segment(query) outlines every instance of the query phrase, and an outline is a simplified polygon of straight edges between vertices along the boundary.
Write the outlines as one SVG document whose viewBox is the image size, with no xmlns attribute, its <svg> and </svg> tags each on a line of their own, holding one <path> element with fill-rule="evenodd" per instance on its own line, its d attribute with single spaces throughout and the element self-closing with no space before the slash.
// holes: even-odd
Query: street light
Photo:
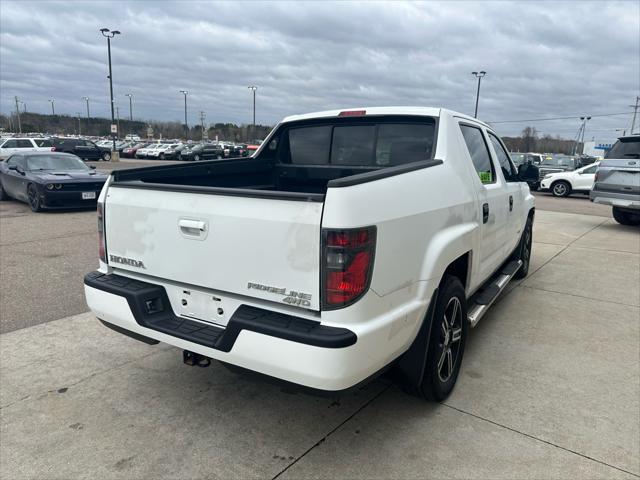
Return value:
<svg viewBox="0 0 640 480">
<path fill-rule="evenodd" d="M 103 36 L 107 38 L 108 52 L 109 74 L 110 95 L 111 111 L 111 125 L 115 124 L 114 123 L 114 104 L 113 93 L 112 74 L 111 53 L 110 40 L 117 35 L 122 33 L 117 30 L 111 31 L 107 28 L 103 28 L 99 30 Z M 117 160 L 116 147 L 116 137 L 112 134 L 112 138 L 113 142 L 112 147 L 112 153 L 111 158 Z"/>
<path fill-rule="evenodd" d="M 479 98 L 481 79 L 486 75 L 486 71 L 482 71 L 478 72 L 475 71 L 471 73 L 478 79 L 477 88 L 477 93 L 476 98 L 475 109 L 474 118 L 477 118 L 478 108 Z"/>
<path fill-rule="evenodd" d="M 52 116 L 53 114 L 55 117 L 55 112 L 54 103 L 55 101 L 56 100 L 52 99 L 47 100 L 51 103 L 52 112 Z"/>
<path fill-rule="evenodd" d="M 117 131 L 116 135 L 119 140 L 120 123 L 119 112 L 119 108 L 117 105 L 116 108 L 117 127 Z"/>
<path fill-rule="evenodd" d="M 78 121 L 78 135 L 80 138 L 81 134 L 81 114 L 80 112 L 76 112 L 77 117 Z"/>
<path fill-rule="evenodd" d="M 129 93 L 124 95 L 129 98 L 130 116 L 130 134 L 132 137 L 132 124 L 133 120 L 132 113 L 132 99 L 133 95 Z"/>
<path fill-rule="evenodd" d="M 86 104 L 87 118 L 88 120 L 90 118 L 89 103 L 89 97 L 85 96 L 81 98 L 84 100 L 85 100 Z"/>
<path fill-rule="evenodd" d="M 258 87 L 254 85 L 246 87 L 249 89 L 253 92 L 253 110 L 252 135 L 255 136 L 256 110 L 256 91 Z"/>
<path fill-rule="evenodd" d="M 188 140 L 188 134 L 187 113 L 187 96 L 189 92 L 185 90 L 180 90 L 180 91 L 184 96 L 184 111 L 185 131 L 185 140 Z"/>
</svg>

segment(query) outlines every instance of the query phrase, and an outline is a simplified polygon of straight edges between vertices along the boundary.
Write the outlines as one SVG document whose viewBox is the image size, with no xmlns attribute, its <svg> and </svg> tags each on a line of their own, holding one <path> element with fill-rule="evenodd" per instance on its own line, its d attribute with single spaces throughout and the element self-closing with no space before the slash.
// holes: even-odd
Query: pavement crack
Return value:
<svg viewBox="0 0 640 480">
<path fill-rule="evenodd" d="M 608 463 L 590 456 L 541 438 L 535 436 L 478 415 L 458 408 L 446 403 L 440 403 L 445 407 L 449 408 L 460 413 L 470 416 L 493 425 L 521 435 L 531 439 L 579 456 L 616 470 L 626 473 L 640 479 L 640 475 L 620 467 Z"/>
<path fill-rule="evenodd" d="M 104 370 L 94 372 L 72 383 L 69 383 L 63 387 L 57 387 L 49 390 L 44 393 L 36 393 L 25 396 L 7 404 L 0 406 L 0 411 L 27 400 L 43 398 L 53 393 L 64 393 L 71 388 L 94 378 L 113 371 L 124 367 L 132 363 L 140 361 L 151 356 L 157 355 L 165 351 L 171 349 L 168 347 L 136 358 Z"/>
<path fill-rule="evenodd" d="M 314 449 L 326 441 L 330 436 L 367 407 L 390 389 L 394 386 L 391 383 L 387 385 L 380 391 L 358 408 L 344 420 L 331 430 L 318 441 L 304 452 L 304 453 L 295 459 L 273 477 L 272 480 L 274 480 L 278 478 L 303 458 Z"/>
</svg>

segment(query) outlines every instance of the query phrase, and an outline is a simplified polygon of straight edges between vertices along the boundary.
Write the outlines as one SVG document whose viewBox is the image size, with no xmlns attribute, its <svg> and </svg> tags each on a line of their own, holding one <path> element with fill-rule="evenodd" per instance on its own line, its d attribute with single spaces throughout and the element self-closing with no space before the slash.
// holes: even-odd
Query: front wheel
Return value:
<svg viewBox="0 0 640 480">
<path fill-rule="evenodd" d="M 640 225 L 640 212 L 637 216 L 629 212 L 622 210 L 618 207 L 612 207 L 612 213 L 615 220 L 621 225 L 634 226 Z"/>
<path fill-rule="evenodd" d="M 159 158 L 161 160 L 165 160 L 165 156 L 164 153 L 160 153 Z"/>
<path fill-rule="evenodd" d="M 564 197 L 568 196 L 571 192 L 571 186 L 568 182 L 564 181 L 556 181 L 551 187 L 552 194 L 557 197 Z"/>
<path fill-rule="evenodd" d="M 194 155 L 194 161 L 198 161 L 200 160 L 200 156 L 198 155 Z"/>
<path fill-rule="evenodd" d="M 428 348 L 427 358 L 423 377 L 419 388 L 422 396 L 429 400 L 442 401 L 447 398 L 455 386 L 461 365 L 468 331 L 467 308 L 464 288 L 457 277 L 446 275 L 442 280 L 436 301 Z"/>
<path fill-rule="evenodd" d="M 36 188 L 33 184 L 30 184 L 27 189 L 28 198 L 30 207 L 33 212 L 40 212 L 42 209 L 39 195 Z"/>
<path fill-rule="evenodd" d="M 105 161 L 110 161 L 111 159 L 111 153 L 109 152 L 104 152 L 102 155 L 102 160 Z"/>
</svg>

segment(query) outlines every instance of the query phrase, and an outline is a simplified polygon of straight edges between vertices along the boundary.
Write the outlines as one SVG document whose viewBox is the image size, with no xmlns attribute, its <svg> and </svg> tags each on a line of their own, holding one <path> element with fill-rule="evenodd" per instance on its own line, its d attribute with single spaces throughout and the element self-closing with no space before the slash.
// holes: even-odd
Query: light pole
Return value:
<svg viewBox="0 0 640 480">
<path fill-rule="evenodd" d="M 89 102 L 89 97 L 85 96 L 81 98 L 86 101 L 86 105 L 87 119 L 91 118 L 90 117 Z"/>
<path fill-rule="evenodd" d="M 475 71 L 471 73 L 478 79 L 477 86 L 477 93 L 476 98 L 475 109 L 474 118 L 477 118 L 479 99 L 480 87 L 481 83 L 481 79 L 486 75 L 486 71 L 481 71 L 477 72 Z"/>
<path fill-rule="evenodd" d="M 52 116 L 53 114 L 55 117 L 55 112 L 54 103 L 55 101 L 56 100 L 52 99 L 47 100 L 51 103 L 52 112 Z"/>
<path fill-rule="evenodd" d="M 256 91 L 258 87 L 254 85 L 253 85 L 246 87 L 253 92 L 253 104 L 252 131 L 252 135 L 256 136 L 255 135 L 256 112 Z"/>
<path fill-rule="evenodd" d="M 103 36 L 107 38 L 108 52 L 109 74 L 110 95 L 111 111 L 111 124 L 114 125 L 114 106 L 113 91 L 112 74 L 111 51 L 110 42 L 112 38 L 121 33 L 121 32 L 116 30 L 112 31 L 106 28 L 99 29 Z M 117 161 L 118 159 L 115 142 L 116 142 L 115 137 L 112 132 L 112 141 L 113 139 L 111 159 Z"/>
<path fill-rule="evenodd" d="M 180 90 L 180 91 L 184 96 L 184 111 L 185 131 L 185 140 L 188 140 L 188 134 L 187 113 L 187 99 L 188 91 L 184 90 Z"/>
<path fill-rule="evenodd" d="M 130 134 L 132 137 L 132 124 L 133 120 L 132 111 L 132 99 L 133 95 L 129 93 L 124 95 L 129 98 L 130 122 Z"/>
<path fill-rule="evenodd" d="M 76 112 L 77 117 L 78 121 L 78 135 L 80 138 L 81 134 L 81 114 L 80 112 Z"/>
<path fill-rule="evenodd" d="M 116 110 L 117 126 L 117 131 L 116 135 L 119 140 L 120 123 L 119 112 L 119 108 L 120 107 L 116 106 Z"/>
</svg>

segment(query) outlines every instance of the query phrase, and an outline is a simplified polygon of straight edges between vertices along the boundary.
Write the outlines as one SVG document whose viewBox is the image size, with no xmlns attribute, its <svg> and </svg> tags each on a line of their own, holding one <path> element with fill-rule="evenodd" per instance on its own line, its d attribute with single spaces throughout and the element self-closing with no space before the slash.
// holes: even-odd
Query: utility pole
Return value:
<svg viewBox="0 0 640 480">
<path fill-rule="evenodd" d="M 629 106 L 634 108 L 634 113 L 631 127 L 630 134 L 633 134 L 635 126 L 638 110 L 640 107 L 640 97 L 636 97 L 635 105 L 631 105 Z"/>
<path fill-rule="evenodd" d="M 17 120 L 19 133 L 22 133 L 21 126 L 20 115 L 19 104 L 19 100 L 17 96 L 15 96 L 16 111 L 17 115 Z"/>
<path fill-rule="evenodd" d="M 49 101 L 51 104 L 52 111 L 52 115 L 54 115 L 55 116 L 54 99 L 49 99 Z"/>
<path fill-rule="evenodd" d="M 206 115 L 204 111 L 200 111 L 201 128 L 202 138 L 202 142 L 204 143 L 205 134 L 204 127 L 204 121 L 206 117 Z"/>
<path fill-rule="evenodd" d="M 91 118 L 90 117 L 89 104 L 89 97 L 85 96 L 81 98 L 86 101 L 86 105 L 87 119 Z"/>
<path fill-rule="evenodd" d="M 477 72 L 475 71 L 471 73 L 478 79 L 477 86 L 477 93 L 476 98 L 475 109 L 474 118 L 477 118 L 478 111 L 479 97 L 480 90 L 481 80 L 486 74 L 486 72 L 484 71 Z"/>
<path fill-rule="evenodd" d="M 77 117 L 78 121 L 78 135 L 80 138 L 81 134 L 81 114 L 80 112 L 76 112 Z"/>
</svg>

